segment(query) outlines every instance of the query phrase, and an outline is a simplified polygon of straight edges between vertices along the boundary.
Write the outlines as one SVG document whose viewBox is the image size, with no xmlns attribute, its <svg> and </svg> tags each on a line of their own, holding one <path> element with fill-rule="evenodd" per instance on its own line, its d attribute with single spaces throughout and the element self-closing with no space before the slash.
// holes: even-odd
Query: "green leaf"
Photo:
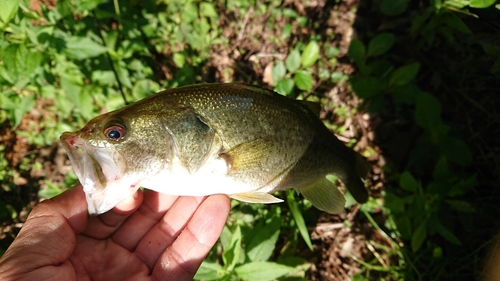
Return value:
<svg viewBox="0 0 500 281">
<path fill-rule="evenodd" d="M 403 215 L 397 216 L 395 220 L 396 225 L 398 230 L 400 233 L 402 238 L 405 239 L 410 239 L 412 234 L 411 233 L 411 222 L 409 218 L 404 213 Z"/>
<path fill-rule="evenodd" d="M 264 261 L 268 260 L 271 256 L 274 250 L 277 239 L 280 231 L 281 223 L 281 219 L 277 217 L 273 217 L 273 218 L 270 222 L 263 226 L 251 240 L 246 248 L 248 258 L 252 261 Z"/>
<path fill-rule="evenodd" d="M 295 82 L 298 88 L 305 91 L 310 92 L 312 91 L 313 80 L 313 76 L 312 78 L 311 74 L 304 70 L 300 70 L 294 75 L 295 81 Z"/>
<path fill-rule="evenodd" d="M 75 9 L 75 13 L 85 12 L 90 11 L 96 8 L 102 1 L 103 0 L 79 0 L 75 6 L 76 10 Z"/>
<path fill-rule="evenodd" d="M 451 137 L 446 137 L 442 139 L 440 147 L 443 153 L 449 161 L 464 166 L 466 166 L 470 164 L 472 160 L 472 156 L 468 146 L 462 139 Z"/>
<path fill-rule="evenodd" d="M 420 66 L 419 62 L 415 62 L 396 69 L 392 74 L 389 81 L 389 85 L 396 86 L 401 86 L 405 85 L 409 83 L 415 78 L 418 73 Z"/>
<path fill-rule="evenodd" d="M 319 46 L 317 42 L 313 41 L 311 41 L 306 47 L 302 53 L 301 62 L 303 67 L 306 68 L 312 66 L 317 60 L 319 56 Z"/>
<path fill-rule="evenodd" d="M 427 236 L 427 228 L 426 223 L 427 225 L 427 220 L 424 220 L 415 230 L 412 236 L 411 241 L 411 247 L 413 252 L 417 252 L 420 248 L 425 240 Z"/>
<path fill-rule="evenodd" d="M 218 18 L 218 14 L 214 6 L 214 3 L 201 2 L 200 5 L 200 14 L 203 16 L 211 18 Z"/>
<path fill-rule="evenodd" d="M 445 239 L 451 243 L 455 245 L 462 245 L 461 241 L 448 229 L 443 225 L 437 216 L 433 216 L 434 219 L 431 219 L 431 223 L 433 223 L 433 225 L 438 233 Z"/>
<path fill-rule="evenodd" d="M 300 66 L 301 62 L 301 58 L 300 54 L 298 50 L 293 50 L 287 57 L 285 62 L 287 70 L 292 73 L 296 71 Z"/>
<path fill-rule="evenodd" d="M 380 79 L 373 77 L 353 77 L 349 81 L 353 90 L 358 97 L 365 99 L 372 97 L 382 92 L 385 88 L 385 83 Z"/>
<path fill-rule="evenodd" d="M 287 199 L 287 203 L 289 207 L 295 222 L 298 228 L 300 233 L 309 249 L 313 251 L 312 245 L 308 231 L 303 217 L 301 212 L 300 211 L 294 195 L 296 193 L 292 190 L 288 190 L 287 192 L 286 190 Z"/>
<path fill-rule="evenodd" d="M 413 192 L 417 192 L 418 188 L 419 188 L 419 184 L 411 174 L 407 171 L 406 171 L 401 174 L 399 183 L 402 189 Z"/>
<path fill-rule="evenodd" d="M 198 279 L 205 280 L 220 280 L 224 276 L 222 266 L 216 263 L 207 261 L 208 260 L 204 260 L 193 278 L 193 279 L 200 280 Z"/>
<path fill-rule="evenodd" d="M 63 48 L 63 53 L 67 55 L 67 57 L 72 59 L 81 60 L 97 56 L 106 52 L 107 48 L 99 44 L 87 37 L 70 36 L 70 37 L 65 38 L 66 45 L 64 49 Z"/>
<path fill-rule="evenodd" d="M 286 79 L 281 80 L 276 86 L 274 90 L 279 93 L 283 95 L 290 96 L 292 93 L 295 83 L 293 79 L 289 78 L 284 78 Z"/>
<path fill-rule="evenodd" d="M 273 66 L 272 71 L 272 75 L 273 81 L 274 83 L 278 83 L 286 74 L 286 70 L 285 63 L 282 61 L 280 60 Z"/>
<path fill-rule="evenodd" d="M 391 33 L 388 33 L 384 32 L 386 33 L 381 33 L 376 36 L 372 39 L 370 41 L 368 46 L 367 57 L 373 57 L 382 55 L 389 51 L 393 45 L 395 40 L 395 36 Z"/>
<path fill-rule="evenodd" d="M 437 123 L 441 123 L 441 105 L 439 101 L 433 96 L 427 93 L 423 92 L 417 96 L 416 102 L 415 119 L 418 125 L 425 129 L 432 130 Z"/>
<path fill-rule="evenodd" d="M 388 16 L 397 16 L 405 12 L 408 6 L 409 0 L 382 0 L 381 5 L 381 9 L 382 13 Z"/>
<path fill-rule="evenodd" d="M 182 68 L 184 65 L 186 61 L 186 59 L 183 53 L 181 53 L 177 52 L 173 54 L 173 60 L 176 66 L 180 68 Z"/>
<path fill-rule="evenodd" d="M 278 278 L 296 270 L 294 267 L 285 266 L 277 263 L 260 261 L 261 262 L 255 262 L 247 263 L 234 269 L 239 278 L 246 280 L 250 280 L 269 281 L 274 280 Z"/>
<path fill-rule="evenodd" d="M 231 240 L 228 246 L 225 250 L 222 256 L 224 264 L 228 272 L 232 271 L 238 262 L 240 257 L 242 236 L 240 226 L 238 225 L 235 230 L 231 238 Z"/>
<path fill-rule="evenodd" d="M 4 24 L 8 23 L 15 15 L 16 14 L 19 7 L 20 0 L 1 0 L 0 3 L 0 18 Z"/>
<path fill-rule="evenodd" d="M 366 49 L 363 43 L 358 39 L 355 39 L 351 41 L 347 55 L 359 66 L 365 64 L 366 54 Z"/>
<path fill-rule="evenodd" d="M 497 0 L 470 0 L 470 4 L 469 5 L 474 8 L 486 8 L 493 5 L 496 1 Z"/>
</svg>

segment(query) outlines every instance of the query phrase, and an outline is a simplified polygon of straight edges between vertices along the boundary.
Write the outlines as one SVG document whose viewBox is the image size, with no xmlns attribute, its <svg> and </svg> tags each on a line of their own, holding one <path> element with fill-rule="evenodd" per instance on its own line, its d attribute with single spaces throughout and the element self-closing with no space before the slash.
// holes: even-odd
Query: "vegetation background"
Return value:
<svg viewBox="0 0 500 281">
<path fill-rule="evenodd" d="M 348 196 L 346 212 L 337 216 L 321 213 L 293 192 L 279 195 L 288 203 L 267 206 L 234 202 L 232 212 L 220 240 L 195 277 L 201 280 L 400 280 L 471 280 L 481 277 L 485 257 L 499 225 L 500 148 L 497 140 L 500 135 L 500 5 L 496 0 L 307 0 L 235 1 L 163 0 L 122 1 L 80 0 L 1 0 L 0 8 L 0 254 L 9 246 L 32 208 L 39 200 L 53 196 L 72 186 L 77 180 L 62 149 L 57 143 L 60 133 L 80 128 L 92 117 L 167 88 L 204 82 L 245 82 L 271 88 L 286 96 L 319 102 L 322 106 L 321 119 L 340 139 L 368 158 L 373 168 L 368 181 L 373 198 L 361 207 Z"/>
</svg>

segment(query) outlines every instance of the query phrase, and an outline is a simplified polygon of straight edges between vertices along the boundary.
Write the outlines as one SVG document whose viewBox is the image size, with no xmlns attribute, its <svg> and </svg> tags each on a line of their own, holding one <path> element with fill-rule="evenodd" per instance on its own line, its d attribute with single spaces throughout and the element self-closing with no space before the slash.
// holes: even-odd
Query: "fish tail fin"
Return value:
<svg viewBox="0 0 500 281">
<path fill-rule="evenodd" d="M 309 185 L 298 188 L 297 191 L 303 195 L 307 199 L 317 208 L 323 211 L 333 214 L 338 214 L 344 212 L 345 200 L 344 195 L 339 191 L 335 184 L 330 181 L 325 177 Z"/>
<path fill-rule="evenodd" d="M 370 169 L 370 165 L 362 156 L 355 152 L 355 171 L 348 174 L 345 178 L 341 178 L 342 181 L 351 194 L 358 203 L 363 203 L 367 202 L 369 197 L 368 192 L 363 181 L 365 180 Z"/>
</svg>

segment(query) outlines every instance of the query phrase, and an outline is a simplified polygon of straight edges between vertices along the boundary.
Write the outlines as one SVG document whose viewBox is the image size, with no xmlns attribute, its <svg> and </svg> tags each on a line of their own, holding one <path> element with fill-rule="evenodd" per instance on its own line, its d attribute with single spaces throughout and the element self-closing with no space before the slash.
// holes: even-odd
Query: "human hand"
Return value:
<svg viewBox="0 0 500 281">
<path fill-rule="evenodd" d="M 133 197 L 122 202 L 112 210 L 99 216 L 88 217 L 85 197 L 81 184 L 52 199 L 43 201 L 33 209 L 18 236 L 0 259 L 0 280 L 191 280 L 201 263 L 217 240 L 223 228 L 230 209 L 229 199 L 224 195 L 214 195 L 207 197 L 180 197 L 161 194 L 150 190 L 138 191 Z"/>
</svg>

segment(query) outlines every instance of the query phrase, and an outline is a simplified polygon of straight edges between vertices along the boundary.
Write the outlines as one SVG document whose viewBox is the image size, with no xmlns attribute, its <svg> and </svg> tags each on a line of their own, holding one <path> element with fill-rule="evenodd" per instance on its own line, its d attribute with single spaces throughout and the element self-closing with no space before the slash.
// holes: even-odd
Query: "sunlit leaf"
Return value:
<svg viewBox="0 0 500 281">
<path fill-rule="evenodd" d="M 295 82 L 298 88 L 305 91 L 310 92 L 312 91 L 313 79 L 313 78 L 309 72 L 303 70 L 299 70 L 294 76 L 295 80 Z"/>
<path fill-rule="evenodd" d="M 294 72 L 300 67 L 301 61 L 301 57 L 299 51 L 295 50 L 293 50 L 287 57 L 285 63 L 286 67 L 288 71 L 293 73 Z"/>
<path fill-rule="evenodd" d="M 310 239 L 309 232 L 307 228 L 301 212 L 300 211 L 294 195 L 296 193 L 292 190 L 289 190 L 286 192 L 287 196 L 287 202 L 293 217 L 296 223 L 300 233 L 309 249 L 312 250 L 312 244 Z"/>
<path fill-rule="evenodd" d="M 270 222 L 263 226 L 263 227 L 251 240 L 246 248 L 248 258 L 252 261 L 267 261 L 272 254 L 274 250 L 277 239 L 280 232 L 281 219 L 274 217 Z"/>
<path fill-rule="evenodd" d="M 495 0 L 470 0 L 470 4 L 469 5 L 474 8 L 486 8 L 492 5 L 497 1 Z"/>
<path fill-rule="evenodd" d="M 1 19 L 3 23 L 8 23 L 15 15 L 17 11 L 19 6 L 20 0 L 4 0 L 0 1 L 0 19 Z"/>
<path fill-rule="evenodd" d="M 317 42 L 311 40 L 302 53 L 301 60 L 302 65 L 305 69 L 306 68 L 313 65 L 317 60 L 319 56 L 319 46 Z"/>
<path fill-rule="evenodd" d="M 67 55 L 71 59 L 81 60 L 97 56 L 106 52 L 107 48 L 99 44 L 87 37 L 72 36 L 65 38 L 66 45 L 64 49 L 63 48 L 63 53 Z"/>
<path fill-rule="evenodd" d="M 259 261 L 261 262 L 256 262 L 246 263 L 234 269 L 239 278 L 245 280 L 249 280 L 270 281 L 287 274 L 296 270 L 295 268 L 271 262 Z"/>
<path fill-rule="evenodd" d="M 294 80 L 290 78 L 285 78 L 278 83 L 275 88 L 275 91 L 283 95 L 291 95 L 295 84 Z"/>
<path fill-rule="evenodd" d="M 232 271 L 238 262 L 240 257 L 242 236 L 240 226 L 237 226 L 233 234 L 232 235 L 231 240 L 227 248 L 222 255 L 223 261 L 228 271 Z"/>
</svg>

